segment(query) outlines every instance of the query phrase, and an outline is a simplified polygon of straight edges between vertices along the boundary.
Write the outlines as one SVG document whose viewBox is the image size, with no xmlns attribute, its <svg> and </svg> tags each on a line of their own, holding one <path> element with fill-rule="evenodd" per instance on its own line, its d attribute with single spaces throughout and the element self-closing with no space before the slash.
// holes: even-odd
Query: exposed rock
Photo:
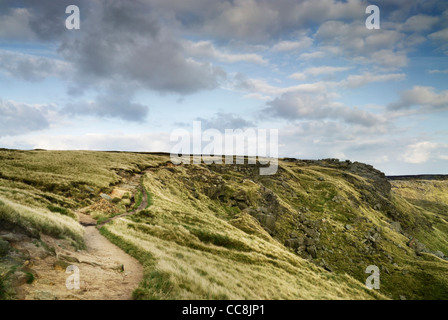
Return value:
<svg viewBox="0 0 448 320">
<path fill-rule="evenodd" d="M 275 230 L 275 224 L 276 220 L 274 216 L 272 215 L 266 215 L 265 222 L 266 227 L 270 230 L 273 231 Z"/>
<path fill-rule="evenodd" d="M 233 196 L 232 198 L 238 201 L 247 201 L 247 195 L 243 190 L 239 190 L 241 191 L 236 192 Z"/>
<path fill-rule="evenodd" d="M 338 203 L 340 203 L 344 201 L 345 200 L 344 197 L 340 196 L 341 195 L 337 195 L 331 199 L 333 200 L 331 201 Z"/>
<path fill-rule="evenodd" d="M 320 235 L 320 233 L 314 229 L 308 228 L 304 228 L 305 233 L 310 237 L 313 238 L 318 238 Z"/>
<path fill-rule="evenodd" d="M 439 251 L 435 251 L 434 254 L 435 255 L 438 257 L 443 259 L 445 256 L 443 252 Z"/>
<path fill-rule="evenodd" d="M 80 263 L 80 261 L 75 257 L 70 256 L 61 254 L 60 255 L 59 253 L 58 258 L 70 263 Z"/>
<path fill-rule="evenodd" d="M 68 266 L 70 266 L 70 263 L 65 262 L 67 261 L 60 260 L 56 260 L 53 265 L 54 269 L 61 272 L 65 272 Z"/>
<path fill-rule="evenodd" d="M 374 168 L 370 165 L 365 164 L 357 162 L 355 162 L 348 165 L 347 170 L 360 176 L 367 178 L 371 180 L 375 188 L 376 189 L 386 196 L 389 196 L 391 188 L 391 185 L 387 179 L 384 173 Z"/>
<path fill-rule="evenodd" d="M 48 292 L 44 291 L 39 291 L 34 294 L 34 299 L 39 300 L 57 300 L 57 298 L 52 294 Z"/>
<path fill-rule="evenodd" d="M 312 245 L 306 247 L 306 251 L 310 254 L 313 259 L 317 258 L 317 250 L 316 246 Z"/>
<path fill-rule="evenodd" d="M 44 259 L 50 255 L 50 254 L 45 248 L 41 246 L 37 246 L 37 245 L 31 242 L 21 242 L 19 246 L 21 250 L 25 250 L 34 258 Z"/>
<path fill-rule="evenodd" d="M 21 271 L 18 271 L 14 272 L 11 278 L 12 278 L 12 285 L 15 287 L 17 287 L 27 283 L 28 279 L 28 275 L 25 273 Z"/>
<path fill-rule="evenodd" d="M 401 224 L 398 222 L 395 221 L 390 224 L 390 228 L 395 231 L 401 233 L 402 231 Z"/>
<path fill-rule="evenodd" d="M 321 259 L 320 264 L 319 262 L 319 266 L 330 272 L 333 272 L 333 269 L 329 266 L 328 265 L 325 260 L 326 259 Z"/>
<path fill-rule="evenodd" d="M 348 224 L 346 225 L 345 226 L 346 231 L 347 230 L 351 230 L 352 228 L 352 226 Z"/>
<path fill-rule="evenodd" d="M 298 248 L 300 244 L 298 239 L 287 239 L 285 242 L 285 246 L 288 247 L 295 249 L 297 249 Z"/>
<path fill-rule="evenodd" d="M 125 268 L 123 264 L 118 264 L 120 265 L 116 265 L 111 268 L 113 270 L 115 270 L 119 272 L 124 272 Z"/>
<path fill-rule="evenodd" d="M 335 271 L 329 266 L 327 265 L 324 265 L 323 268 L 328 271 L 331 272 Z"/>
<path fill-rule="evenodd" d="M 118 212 L 120 212 L 119 211 L 118 207 L 109 201 L 105 199 L 101 199 L 101 200 L 97 202 L 90 206 L 90 210 L 95 211 L 99 211 L 103 213 L 110 214 L 114 214 Z"/>
<path fill-rule="evenodd" d="M 305 238 L 304 240 L 304 244 L 307 246 L 311 246 L 315 244 L 315 241 L 311 238 Z"/>
<path fill-rule="evenodd" d="M 407 245 L 415 250 L 416 254 L 419 255 L 422 253 L 424 253 L 428 252 L 428 251 L 425 245 L 420 242 L 416 239 L 415 238 L 411 238 L 408 242 Z"/>
<path fill-rule="evenodd" d="M 24 235 L 19 233 L 8 233 L 0 236 L 0 239 L 7 240 L 5 241 L 12 242 L 20 242 L 26 239 L 28 237 Z"/>
<path fill-rule="evenodd" d="M 256 211 L 258 211 L 262 213 L 267 214 L 268 213 L 268 209 L 264 207 L 260 207 L 256 209 L 258 210 Z"/>
<path fill-rule="evenodd" d="M 257 216 L 258 221 L 260 222 L 262 226 L 263 226 L 267 229 L 272 232 L 275 231 L 275 225 L 276 219 L 273 215 L 269 214 L 265 214 L 259 213 Z"/>
<path fill-rule="evenodd" d="M 112 199 L 109 195 L 102 193 L 100 195 L 101 198 L 108 201 L 112 201 Z"/>
</svg>

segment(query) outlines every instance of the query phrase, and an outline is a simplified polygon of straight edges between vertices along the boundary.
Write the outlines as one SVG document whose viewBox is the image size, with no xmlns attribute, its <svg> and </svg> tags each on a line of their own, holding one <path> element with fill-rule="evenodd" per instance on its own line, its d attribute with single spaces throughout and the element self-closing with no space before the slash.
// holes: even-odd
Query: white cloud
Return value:
<svg viewBox="0 0 448 320">
<path fill-rule="evenodd" d="M 382 49 L 384 50 L 374 51 L 371 55 L 371 61 L 383 66 L 388 67 L 392 69 L 404 67 L 408 65 L 408 59 L 405 52 L 399 51 L 395 51 L 387 49 Z"/>
<path fill-rule="evenodd" d="M 279 87 L 268 84 L 265 80 L 261 79 L 249 79 L 245 81 L 246 88 L 247 90 L 259 93 L 266 95 L 280 95 L 286 93 L 296 92 L 309 93 L 316 93 L 324 91 L 326 87 L 324 82 L 320 82 L 301 84 L 293 86 L 285 87 Z"/>
<path fill-rule="evenodd" d="M 375 74 L 367 72 L 366 73 L 357 75 L 350 75 L 344 80 L 339 83 L 344 87 L 353 88 L 357 88 L 365 85 L 369 83 L 377 82 L 394 81 L 398 81 L 406 79 L 406 75 L 402 73 L 380 74 Z"/>
<path fill-rule="evenodd" d="M 64 61 L 16 52 L 4 50 L 0 50 L 0 71 L 3 71 L 10 76 L 13 77 L 28 81 L 38 81 L 53 76 L 59 77 L 70 73 L 70 64 Z"/>
<path fill-rule="evenodd" d="M 186 50 L 186 53 L 196 57 L 204 57 L 210 59 L 215 59 L 222 62 L 230 63 L 243 62 L 254 63 L 264 65 L 268 64 L 268 61 L 264 59 L 261 55 L 252 53 L 247 53 L 239 54 L 224 52 L 219 50 L 209 41 L 201 41 L 197 42 L 189 41 L 185 41 L 184 46 Z"/>
<path fill-rule="evenodd" d="M 431 155 L 431 151 L 437 148 L 437 144 L 431 142 L 425 141 L 421 142 L 407 146 L 406 152 L 400 158 L 403 162 L 414 164 L 420 164 L 425 163 L 429 160 Z"/>
<path fill-rule="evenodd" d="M 145 0 L 152 3 L 157 13 L 171 18 L 172 23 L 179 25 L 187 31 L 201 34 L 207 37 L 227 41 L 231 39 L 242 40 L 253 43 L 258 43 L 268 40 L 280 39 L 292 31 L 298 31 L 307 30 L 311 27 L 320 24 L 325 21 L 343 19 L 359 19 L 365 10 L 365 4 L 358 0 L 341 1 L 329 0 L 302 0 L 298 1 L 284 0 L 273 1 L 257 0 L 214 1 L 202 0 L 185 0 L 181 1 L 163 0 Z"/>
<path fill-rule="evenodd" d="M 406 34 L 393 30 L 381 29 L 381 32 L 371 32 L 362 24 L 355 22 L 349 23 L 345 23 L 341 21 L 327 21 L 321 25 L 315 34 L 315 39 L 321 44 L 321 48 L 332 55 L 341 55 L 352 59 L 354 62 L 372 64 L 392 69 L 406 66 L 407 62 L 406 51 L 402 48 L 406 48 L 409 46 L 405 40 Z"/>
<path fill-rule="evenodd" d="M 33 33 L 29 26 L 31 15 L 28 9 L 24 8 L 14 8 L 6 15 L 0 15 L 0 39 L 15 40 L 29 40 L 34 37 Z"/>
<path fill-rule="evenodd" d="M 4 101 L 0 99 L 0 136 L 8 136 L 18 135 L 32 131 L 36 131 L 45 129 L 49 127 L 49 122 L 47 116 L 49 112 L 50 106 L 32 105 L 11 101 Z"/>
<path fill-rule="evenodd" d="M 405 23 L 399 26 L 400 29 L 404 31 L 417 32 L 427 31 L 431 29 L 436 22 L 440 21 L 438 17 L 431 16 L 419 14 L 408 18 Z"/>
<path fill-rule="evenodd" d="M 351 108 L 331 100 L 333 94 L 329 93 L 322 92 L 318 95 L 311 93 L 288 93 L 284 94 L 272 101 L 267 103 L 267 108 L 263 110 L 275 117 L 286 119 L 291 121 L 295 120 L 312 119 L 310 120 L 323 119 L 341 120 L 346 123 L 355 125 L 359 125 L 367 127 L 380 127 L 387 122 L 383 117 L 358 108 Z"/>
<path fill-rule="evenodd" d="M 431 74 L 448 74 L 448 69 L 444 70 L 440 70 L 435 69 L 431 70 L 429 70 L 427 71 Z"/>
<path fill-rule="evenodd" d="M 171 148 L 171 143 L 169 139 L 169 133 L 126 134 L 120 133 L 114 133 L 110 134 L 104 133 L 87 133 L 89 134 L 77 135 L 25 135 L 14 137 L 1 137 L 0 140 L 1 145 L 12 148 L 19 145 L 25 148 L 30 149 L 65 150 L 86 150 L 109 151 L 115 150 L 120 151 L 129 151 L 142 152 L 151 151 L 170 152 Z"/>
<path fill-rule="evenodd" d="M 300 51 L 310 47 L 312 45 L 313 41 L 310 37 L 305 37 L 297 41 L 281 41 L 275 45 L 273 46 L 272 51 L 276 52 L 291 51 Z"/>
<path fill-rule="evenodd" d="M 258 93 L 253 93 L 245 95 L 244 94 L 244 98 L 249 99 L 254 99 L 258 100 L 267 101 L 272 99 L 272 97 L 267 95 L 263 95 Z"/>
<path fill-rule="evenodd" d="M 291 74 L 288 78 L 295 80 L 300 80 L 298 81 L 304 80 L 308 77 L 307 76 L 305 73 L 301 72 L 296 72 L 298 73 Z"/>
<path fill-rule="evenodd" d="M 408 109 L 414 106 L 418 107 L 421 111 L 427 111 L 448 110 L 448 90 L 437 93 L 433 87 L 419 86 L 414 86 L 411 90 L 405 91 L 401 93 L 399 101 L 390 104 L 388 108 L 392 110 Z"/>
<path fill-rule="evenodd" d="M 318 59 L 325 57 L 327 55 L 322 51 L 313 51 L 315 52 L 304 53 L 299 56 L 299 59 L 303 60 L 307 60 Z"/>
<path fill-rule="evenodd" d="M 316 76 L 324 74 L 333 74 L 337 72 L 342 72 L 351 69 L 351 67 L 343 67 L 323 66 L 318 66 L 320 67 L 315 67 L 309 68 L 305 70 L 305 73 L 314 76 Z"/>
<path fill-rule="evenodd" d="M 436 41 L 444 42 L 448 42 L 448 28 L 445 28 L 445 29 L 432 33 L 429 36 L 430 39 Z"/>
<path fill-rule="evenodd" d="M 311 67 L 306 69 L 302 72 L 298 72 L 290 75 L 289 77 L 290 79 L 299 80 L 305 80 L 309 75 L 313 76 L 326 75 L 331 75 L 338 72 L 342 72 L 351 69 L 351 67 L 344 67 L 324 66 L 321 66 L 317 67 Z"/>
</svg>

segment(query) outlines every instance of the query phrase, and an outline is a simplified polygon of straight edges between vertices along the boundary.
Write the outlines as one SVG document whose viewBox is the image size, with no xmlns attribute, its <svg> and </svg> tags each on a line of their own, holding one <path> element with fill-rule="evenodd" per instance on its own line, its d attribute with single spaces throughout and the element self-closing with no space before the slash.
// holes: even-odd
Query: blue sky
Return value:
<svg viewBox="0 0 448 320">
<path fill-rule="evenodd" d="M 142 151 L 170 151 L 173 144 L 169 138 L 174 129 L 191 129 L 193 122 L 200 119 L 205 127 L 221 129 L 269 128 L 279 130 L 279 156 L 309 159 L 336 158 L 369 163 L 390 175 L 433 173 L 448 174 L 448 2 L 427 0 L 359 1 L 309 0 L 133 0 L 23 0 L 19 1 L 3 0 L 0 4 L 0 147 L 24 149 L 76 149 Z M 65 28 L 66 7 L 73 4 L 80 8 L 81 27 L 78 31 Z M 380 29 L 368 30 L 365 25 L 368 5 L 377 5 L 380 10 Z"/>
</svg>

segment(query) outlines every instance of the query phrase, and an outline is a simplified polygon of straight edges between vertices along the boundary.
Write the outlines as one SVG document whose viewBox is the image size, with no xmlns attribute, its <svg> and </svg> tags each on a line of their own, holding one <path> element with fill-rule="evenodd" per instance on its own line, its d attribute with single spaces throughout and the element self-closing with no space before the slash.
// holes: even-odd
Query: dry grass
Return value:
<svg viewBox="0 0 448 320">
<path fill-rule="evenodd" d="M 15 225 L 21 226 L 30 232 L 35 234 L 40 232 L 58 237 L 68 237 L 82 244 L 83 234 L 84 230 L 76 221 L 69 217 L 46 210 L 27 207 L 13 202 L 3 198 L 0 198 L 0 220 L 6 221 Z"/>
<path fill-rule="evenodd" d="M 39 232 L 80 240 L 82 230 L 73 217 L 73 211 L 98 201 L 100 192 L 109 193 L 123 176 L 146 172 L 143 183 L 150 194 L 153 205 L 137 214 L 119 219 L 103 228 L 102 232 L 112 241 L 141 261 L 145 267 L 145 279 L 135 293 L 135 298 L 148 299 L 366 299 L 399 298 L 400 294 L 412 299 L 446 298 L 448 290 L 448 263 L 431 254 L 415 255 L 415 251 L 407 246 L 408 238 L 390 228 L 390 223 L 396 219 L 431 250 L 441 250 L 448 254 L 447 185 L 441 182 L 400 184 L 389 198 L 376 189 L 371 179 L 327 165 L 323 166 L 311 163 L 294 163 L 281 161 L 278 173 L 274 176 L 259 177 L 257 168 L 222 166 L 214 169 L 209 166 L 164 166 L 169 159 L 165 156 L 143 154 L 76 151 L 57 152 L 35 151 L 28 152 L 0 150 L 0 218 Z M 308 261 L 283 245 L 292 232 L 304 237 L 298 225 L 299 214 L 309 222 L 319 222 L 320 246 L 318 257 Z M 274 200 L 266 200 L 268 195 L 273 195 L 276 205 L 271 211 L 276 213 L 275 230 L 268 230 L 256 219 L 257 215 L 243 211 L 244 205 L 252 209 L 271 205 Z M 371 291 L 365 288 L 365 267 L 372 264 L 381 267 L 381 291 Z M 366 236 L 374 228 L 382 235 L 371 252 L 367 253 Z M 335 271 L 330 273 L 318 266 L 324 261 Z M 219 196 L 213 196 L 216 184 L 224 184 Z M 125 204 L 120 202 L 118 206 L 123 209 Z"/>
<path fill-rule="evenodd" d="M 367 290 L 363 284 L 347 276 L 332 274 L 317 267 L 287 250 L 262 229 L 250 234 L 234 226 L 235 221 L 241 228 L 242 216 L 227 221 L 219 217 L 225 213 L 213 211 L 209 208 L 212 204 L 210 200 L 192 201 L 176 179 L 167 179 L 170 171 L 160 170 L 155 173 L 146 175 L 144 181 L 153 198 L 153 205 L 150 209 L 150 215 L 140 215 L 118 220 L 106 227 L 108 236 L 120 246 L 134 248 L 129 252 L 138 252 L 136 258 L 142 259 L 142 251 L 152 262 L 146 262 L 146 280 L 138 291 L 139 298 L 162 299 L 367 299 L 382 298 L 379 294 Z M 248 228 L 253 228 L 254 220 L 248 219 Z"/>
</svg>

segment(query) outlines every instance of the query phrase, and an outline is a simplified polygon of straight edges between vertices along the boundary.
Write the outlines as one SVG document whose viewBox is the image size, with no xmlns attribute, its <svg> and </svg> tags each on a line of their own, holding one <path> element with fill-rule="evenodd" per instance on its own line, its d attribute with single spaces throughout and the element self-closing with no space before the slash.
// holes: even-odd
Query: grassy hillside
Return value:
<svg viewBox="0 0 448 320">
<path fill-rule="evenodd" d="M 288 250 L 265 231 L 253 217 L 244 213 L 236 213 L 203 195 L 196 199 L 183 181 L 188 181 L 188 168 L 170 169 L 161 168 L 150 172 L 145 177 L 144 183 L 153 195 L 154 203 L 151 209 L 118 221 L 105 227 L 104 234 L 117 244 L 125 248 L 145 264 L 146 274 L 145 280 L 135 294 L 137 298 L 164 299 L 306 299 L 369 298 L 380 297 L 366 289 L 359 283 L 345 275 L 332 274 L 302 259 Z M 202 179 L 208 179 L 205 169 L 195 168 Z"/>
<path fill-rule="evenodd" d="M 429 225 L 429 228 L 415 230 L 415 235 L 426 247 L 426 251 L 441 251 L 448 255 L 448 176 L 442 177 L 420 177 L 399 179 L 395 179 L 391 181 L 394 193 L 399 197 L 408 203 L 408 207 L 414 212 L 418 212 Z M 431 230 L 428 233 L 427 229 Z"/>
<path fill-rule="evenodd" d="M 448 251 L 446 184 L 429 184 L 424 186 L 393 181 L 392 185 L 382 173 L 367 165 L 334 160 L 306 161 L 282 159 L 277 175 L 260 177 L 257 166 L 250 165 L 172 165 L 167 155 L 71 151 L 63 152 L 1 150 L 0 155 L 0 218 L 3 229 L 16 225 L 35 234 L 40 232 L 70 239 L 82 246 L 82 230 L 77 223 L 76 210 L 99 202 L 101 193 L 109 194 L 125 177 L 135 175 L 142 176 L 144 186 L 150 195 L 152 205 L 137 214 L 118 219 L 104 226 L 101 231 L 109 239 L 141 261 L 145 269 L 145 278 L 133 295 L 140 299 L 391 299 L 448 299 L 448 262 L 443 258 Z M 381 272 L 381 290 L 369 290 L 365 287 L 366 269 L 370 265 L 377 265 Z M 136 205 L 127 200 L 128 210 Z"/>
</svg>

